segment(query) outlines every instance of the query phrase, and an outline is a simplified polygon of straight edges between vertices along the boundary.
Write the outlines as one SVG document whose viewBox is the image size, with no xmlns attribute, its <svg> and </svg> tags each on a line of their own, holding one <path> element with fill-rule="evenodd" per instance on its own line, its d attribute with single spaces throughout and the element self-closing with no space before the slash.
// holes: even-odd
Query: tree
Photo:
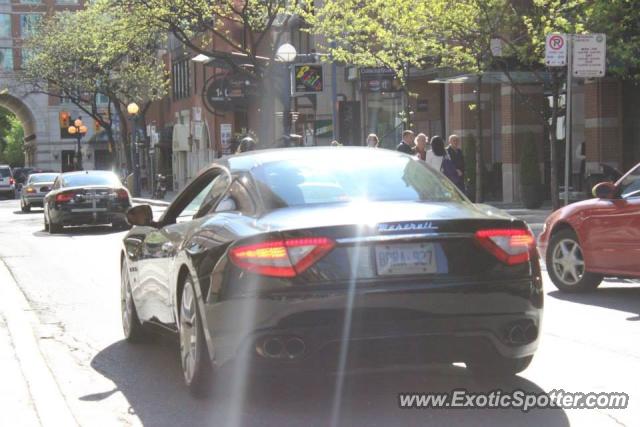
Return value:
<svg viewBox="0 0 640 427">
<path fill-rule="evenodd" d="M 112 147 L 116 147 L 115 141 L 114 114 L 118 116 L 120 127 L 120 134 L 129 168 L 131 163 L 128 147 L 128 133 L 126 105 L 133 101 L 141 103 L 142 116 L 152 101 L 161 99 L 167 92 L 167 76 L 162 59 L 158 57 L 157 50 L 163 43 L 164 35 L 148 23 L 145 17 L 133 10 L 128 10 L 114 4 L 109 0 L 96 0 L 83 11 L 58 13 L 46 19 L 36 33 L 27 40 L 28 56 L 21 74 L 22 81 L 31 91 L 45 93 L 51 96 L 69 100 L 85 114 L 95 120 L 105 131 Z M 99 94 L 108 98 L 108 105 L 104 109 L 98 102 Z"/>
<path fill-rule="evenodd" d="M 408 100 L 412 95 L 408 89 L 407 83 L 411 67 L 421 67 L 434 51 L 438 40 L 431 23 L 439 11 L 431 7 L 433 2 L 422 0 L 398 0 L 391 2 L 384 0 L 326 0 L 320 7 L 301 13 L 310 26 L 309 32 L 320 36 L 319 47 L 322 51 L 329 53 L 328 60 L 362 67 L 375 66 L 383 66 L 394 71 Z M 407 126 L 411 127 L 407 102 L 403 119 Z"/>
<path fill-rule="evenodd" d="M 19 167 L 24 166 L 24 132 L 20 122 L 15 115 L 4 109 L 0 109 L 0 164 L 8 164 L 14 167 Z"/>
<path fill-rule="evenodd" d="M 262 96 L 260 109 L 262 113 L 263 122 L 259 128 L 263 136 L 269 135 L 275 113 L 273 99 L 279 97 L 284 106 L 289 100 L 283 79 L 283 64 L 277 64 L 276 57 L 277 47 L 281 44 L 282 36 L 292 28 L 302 25 L 302 21 L 295 15 L 298 1 L 294 0 L 262 0 L 258 1 L 218 0 L 114 0 L 127 9 L 137 11 L 156 29 L 169 33 L 190 50 L 216 60 L 216 67 L 230 69 L 234 75 L 245 76 Z"/>
<path fill-rule="evenodd" d="M 439 35 L 441 41 L 437 46 L 437 62 L 431 64 L 443 67 L 449 67 L 464 72 L 475 74 L 475 86 L 476 102 L 470 106 L 476 111 L 476 133 L 478 137 L 475 143 L 475 201 L 480 203 L 483 199 L 484 160 L 482 111 L 481 106 L 481 92 L 484 73 L 493 68 L 494 59 L 491 50 L 491 40 L 509 27 L 511 17 L 508 0 L 432 0 L 431 7 L 438 13 L 433 21 L 434 28 Z"/>
</svg>

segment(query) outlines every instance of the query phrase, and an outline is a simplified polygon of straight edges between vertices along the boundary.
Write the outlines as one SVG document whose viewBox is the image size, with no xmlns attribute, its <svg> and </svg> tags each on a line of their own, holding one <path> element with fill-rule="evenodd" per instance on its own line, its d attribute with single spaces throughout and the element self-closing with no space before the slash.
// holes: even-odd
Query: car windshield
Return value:
<svg viewBox="0 0 640 427">
<path fill-rule="evenodd" d="M 88 186 L 93 185 L 118 186 L 122 184 L 115 174 L 109 172 L 99 173 L 95 172 L 93 173 L 85 173 L 65 175 L 62 179 L 62 187 Z"/>
<path fill-rule="evenodd" d="M 360 156 L 354 156 L 352 151 L 347 155 L 338 155 L 335 151 L 316 152 L 309 158 L 269 162 L 254 168 L 251 172 L 259 187 L 268 208 L 272 209 L 293 206 L 361 201 L 373 201 L 458 202 L 464 200 L 453 184 L 427 167 L 424 163 L 409 157 L 362 152 Z M 358 168 L 354 167 L 355 162 L 359 163 Z"/>
<path fill-rule="evenodd" d="M 5 178 L 11 176 L 11 172 L 9 168 L 0 168 L 0 177 Z"/>
<path fill-rule="evenodd" d="M 625 198 L 630 197 L 635 197 L 640 196 L 640 164 L 630 171 L 630 172 L 622 181 L 620 184 L 621 197 Z"/>
<path fill-rule="evenodd" d="M 38 174 L 30 175 L 28 182 L 31 183 L 36 183 L 53 182 L 59 174 L 53 173 L 51 174 Z"/>
</svg>

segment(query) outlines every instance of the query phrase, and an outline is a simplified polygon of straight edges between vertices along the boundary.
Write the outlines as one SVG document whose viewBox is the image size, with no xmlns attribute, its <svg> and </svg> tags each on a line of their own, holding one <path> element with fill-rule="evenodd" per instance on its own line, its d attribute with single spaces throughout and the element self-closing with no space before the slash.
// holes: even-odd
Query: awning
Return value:
<svg viewBox="0 0 640 427">
<path fill-rule="evenodd" d="M 505 84 L 509 84 L 512 82 L 518 84 L 526 84 L 543 83 L 547 84 L 550 80 L 550 76 L 548 72 L 543 72 L 537 73 L 522 71 L 516 71 L 509 73 L 511 79 L 509 79 L 505 73 L 500 71 L 490 71 L 482 73 L 482 83 Z M 428 83 L 439 83 L 444 84 L 449 83 L 453 83 L 462 84 L 460 83 L 474 84 L 478 81 L 478 74 L 458 74 L 453 76 L 440 77 L 429 81 Z"/>
</svg>

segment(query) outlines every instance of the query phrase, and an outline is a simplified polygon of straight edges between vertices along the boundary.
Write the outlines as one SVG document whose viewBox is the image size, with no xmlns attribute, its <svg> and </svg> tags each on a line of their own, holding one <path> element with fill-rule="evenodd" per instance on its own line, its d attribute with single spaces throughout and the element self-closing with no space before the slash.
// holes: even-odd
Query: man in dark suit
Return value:
<svg viewBox="0 0 640 427">
<path fill-rule="evenodd" d="M 402 135 L 402 140 L 397 146 L 396 150 L 408 154 L 414 154 L 414 132 L 410 130 L 405 130 Z"/>
</svg>

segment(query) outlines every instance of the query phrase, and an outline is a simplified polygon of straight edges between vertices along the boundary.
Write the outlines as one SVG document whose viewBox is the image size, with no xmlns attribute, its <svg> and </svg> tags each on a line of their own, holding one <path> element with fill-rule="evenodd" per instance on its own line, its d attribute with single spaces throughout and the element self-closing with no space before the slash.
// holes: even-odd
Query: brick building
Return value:
<svg viewBox="0 0 640 427">
<path fill-rule="evenodd" d="M 82 115 L 77 107 L 69 102 L 43 94 L 29 93 L 28 89 L 19 84 L 17 77 L 23 60 L 29 54 L 22 46 L 24 38 L 28 37 L 43 17 L 58 11 L 82 9 L 84 2 L 80 0 L 0 0 L 0 105 L 14 113 L 23 125 L 25 138 L 25 164 L 29 166 L 64 171 L 72 168 L 76 147 L 76 140 L 65 131 L 70 121 Z M 82 150 L 83 164 L 86 169 L 111 169 L 113 165 L 113 158 L 92 120 L 88 117 L 81 117 L 88 129 L 88 133 L 83 139 Z M 102 103 L 106 108 L 108 100 L 104 99 Z"/>
</svg>

